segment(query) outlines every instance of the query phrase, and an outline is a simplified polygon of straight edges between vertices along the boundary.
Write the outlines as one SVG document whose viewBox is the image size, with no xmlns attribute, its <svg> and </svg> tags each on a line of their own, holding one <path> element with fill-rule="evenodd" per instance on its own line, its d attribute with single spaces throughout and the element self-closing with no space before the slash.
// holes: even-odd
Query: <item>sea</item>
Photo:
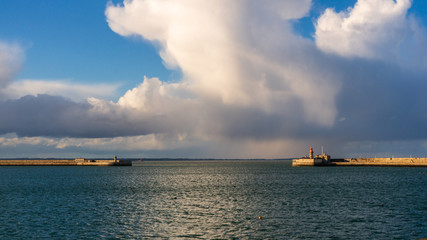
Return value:
<svg viewBox="0 0 427 240">
<path fill-rule="evenodd" d="M 0 166 L 0 239 L 416 239 L 427 238 L 427 168 L 389 167 L 292 167 L 289 160 L 182 160 L 178 161 L 153 161 L 135 162 L 132 167 L 45 166 Z"/>
</svg>

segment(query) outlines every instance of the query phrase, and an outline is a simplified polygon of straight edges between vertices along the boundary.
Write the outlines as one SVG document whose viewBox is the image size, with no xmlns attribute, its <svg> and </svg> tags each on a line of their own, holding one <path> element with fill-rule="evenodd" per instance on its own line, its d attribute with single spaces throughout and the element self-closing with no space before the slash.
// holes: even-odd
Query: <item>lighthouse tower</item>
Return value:
<svg viewBox="0 0 427 240">
<path fill-rule="evenodd" d="M 313 159 L 314 157 L 314 152 L 312 147 L 310 147 L 309 155 L 310 159 Z"/>
</svg>

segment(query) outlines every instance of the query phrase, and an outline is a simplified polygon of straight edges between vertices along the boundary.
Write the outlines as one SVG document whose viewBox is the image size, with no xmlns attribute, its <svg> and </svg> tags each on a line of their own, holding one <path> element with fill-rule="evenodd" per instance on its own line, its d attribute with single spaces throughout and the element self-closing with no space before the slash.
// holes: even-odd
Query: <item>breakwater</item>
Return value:
<svg viewBox="0 0 427 240">
<path fill-rule="evenodd" d="M 113 160 L 93 160 L 81 158 L 71 159 L 52 159 L 34 160 L 22 159 L 4 160 L 0 160 L 0 166 L 132 166 L 132 160 L 120 160 L 115 157 Z"/>
<path fill-rule="evenodd" d="M 409 167 L 427 167 L 427 158 L 366 158 L 334 159 L 329 159 L 324 157 L 322 155 L 312 158 L 305 158 L 307 157 L 297 159 L 293 159 L 292 166 L 298 167 L 299 166 L 386 166 Z"/>
</svg>

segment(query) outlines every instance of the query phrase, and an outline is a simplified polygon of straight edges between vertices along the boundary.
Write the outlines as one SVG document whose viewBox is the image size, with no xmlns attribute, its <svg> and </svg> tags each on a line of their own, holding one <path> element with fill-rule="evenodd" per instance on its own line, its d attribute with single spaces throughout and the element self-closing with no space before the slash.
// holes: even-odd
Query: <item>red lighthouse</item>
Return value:
<svg viewBox="0 0 427 240">
<path fill-rule="evenodd" d="M 310 159 L 313 159 L 314 157 L 314 152 L 312 147 L 310 147 L 309 155 Z"/>
</svg>

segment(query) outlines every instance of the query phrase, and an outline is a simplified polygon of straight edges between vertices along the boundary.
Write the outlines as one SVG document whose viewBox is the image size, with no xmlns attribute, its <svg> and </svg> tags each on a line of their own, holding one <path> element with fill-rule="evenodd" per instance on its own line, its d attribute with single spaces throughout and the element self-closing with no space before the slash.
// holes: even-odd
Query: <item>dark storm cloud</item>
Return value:
<svg viewBox="0 0 427 240">
<path fill-rule="evenodd" d="M 91 138 L 141 135 L 156 132 L 161 124 L 162 120 L 153 116 L 153 122 L 135 121 L 129 121 L 124 113 L 117 112 L 101 113 L 92 111 L 93 106 L 87 103 L 77 103 L 61 97 L 46 95 L 40 95 L 36 96 L 26 96 L 16 100 L 10 100 L 0 103 L 0 134 L 11 133 L 15 133 L 19 136 L 37 136 L 60 137 L 78 137 Z"/>
<path fill-rule="evenodd" d="M 342 89 L 336 100 L 339 113 L 338 120 L 334 129 L 334 135 L 339 136 L 344 139 L 349 140 L 399 140 L 422 139 L 427 138 L 427 111 L 427 96 L 425 92 L 427 89 L 427 72 L 419 71 L 415 72 L 411 70 L 403 69 L 396 65 L 358 59 L 360 60 L 347 61 L 347 65 L 342 68 Z"/>
</svg>

